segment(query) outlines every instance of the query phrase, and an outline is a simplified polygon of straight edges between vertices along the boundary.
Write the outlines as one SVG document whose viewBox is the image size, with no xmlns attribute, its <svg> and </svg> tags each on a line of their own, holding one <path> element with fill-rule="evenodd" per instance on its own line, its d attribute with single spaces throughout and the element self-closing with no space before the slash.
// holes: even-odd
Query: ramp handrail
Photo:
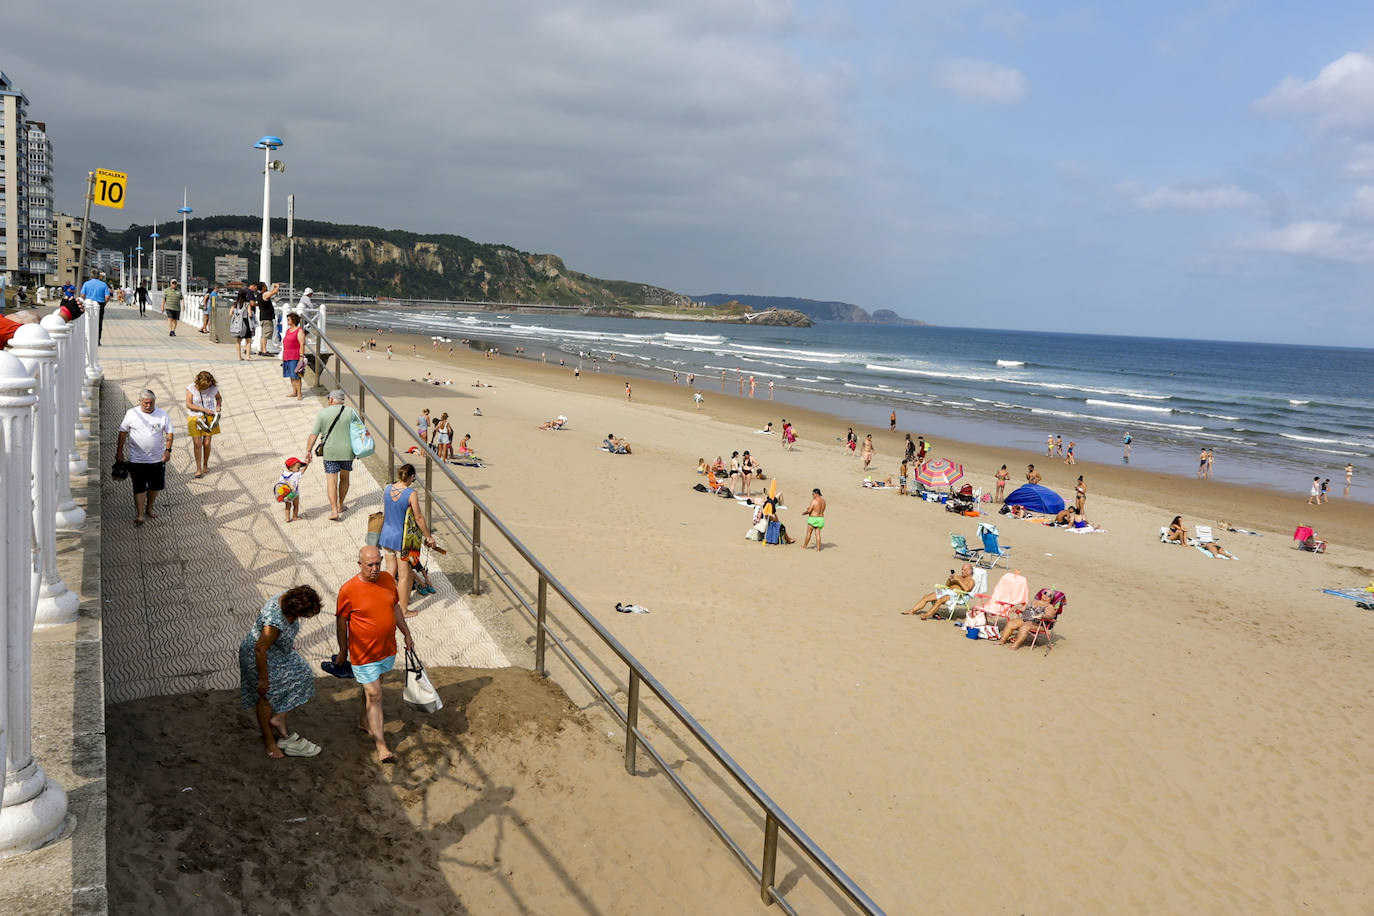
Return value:
<svg viewBox="0 0 1374 916">
<path fill-rule="evenodd" d="M 326 347 L 333 360 L 334 388 L 344 388 L 342 373 L 345 368 L 357 385 L 356 406 L 361 417 L 387 447 L 389 478 L 394 480 L 398 457 L 406 459 L 397 446 L 397 424 L 424 455 L 426 516 L 432 519 L 434 503 L 471 549 L 471 594 L 480 594 L 480 568 L 483 561 L 535 627 L 535 671 L 547 677 L 545 661 L 549 641 L 626 728 L 625 767 L 635 775 L 637 750 L 641 745 L 691 805 L 758 882 L 762 901 L 767 905 L 777 902 L 787 913 L 796 913 L 775 884 L 779 832 L 789 837 L 822 874 L 861 913 L 879 916 L 884 912 L 757 783 L 646 667 L 631 654 L 444 462 L 437 462 L 438 471 L 472 506 L 470 526 L 434 492 L 435 453 L 328 336 L 320 332 L 316 323 L 308 315 L 302 318 L 313 340 L 317 382 L 324 383 L 325 366 L 321 359 Z M 762 859 L 757 865 L 661 755 L 638 725 L 641 685 L 659 699 L 687 731 L 754 802 L 764 817 Z M 548 590 L 557 594 L 628 669 L 627 703 L 624 709 L 548 623 Z M 512 574 L 483 546 L 483 527 L 493 527 L 539 577 L 533 607 Z M 380 422 L 367 414 L 369 397 L 381 411 Z"/>
</svg>

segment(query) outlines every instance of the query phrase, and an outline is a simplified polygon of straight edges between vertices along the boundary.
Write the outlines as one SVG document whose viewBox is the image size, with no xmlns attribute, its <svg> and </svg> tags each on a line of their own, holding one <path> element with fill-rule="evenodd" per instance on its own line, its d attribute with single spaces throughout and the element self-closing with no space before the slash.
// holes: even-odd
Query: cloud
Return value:
<svg viewBox="0 0 1374 916">
<path fill-rule="evenodd" d="M 1017 103 L 1024 99 L 1028 91 L 1028 84 L 1025 77 L 1019 70 L 983 61 L 968 59 L 955 59 L 944 64 L 936 74 L 935 83 L 961 97 L 977 101 L 1005 104 Z"/>
<path fill-rule="evenodd" d="M 1349 52 L 1322 68 L 1314 80 L 1306 81 L 1290 76 L 1285 78 L 1267 95 L 1253 104 L 1253 109 L 1262 114 L 1281 117 L 1313 118 L 1321 129 L 1361 131 L 1374 128 L 1374 58 L 1360 52 Z"/>
<path fill-rule="evenodd" d="M 1356 189 L 1353 201 L 1347 210 L 1353 219 L 1364 221 L 1374 221 L 1374 185 L 1365 185 Z"/>
<path fill-rule="evenodd" d="M 1238 249 L 1284 254 L 1321 260 L 1360 263 L 1374 261 L 1374 236 L 1351 233 L 1344 225 L 1338 222 L 1322 220 L 1311 220 L 1297 222 L 1272 230 L 1241 238 L 1235 243 Z"/>
<path fill-rule="evenodd" d="M 1183 188 L 1165 185 L 1148 190 L 1133 182 L 1124 182 L 1117 189 L 1127 195 L 1136 207 L 1145 211 L 1174 210 L 1197 212 L 1207 212 L 1239 209 L 1258 204 L 1262 201 L 1258 195 L 1232 185 L 1223 185 Z"/>
</svg>

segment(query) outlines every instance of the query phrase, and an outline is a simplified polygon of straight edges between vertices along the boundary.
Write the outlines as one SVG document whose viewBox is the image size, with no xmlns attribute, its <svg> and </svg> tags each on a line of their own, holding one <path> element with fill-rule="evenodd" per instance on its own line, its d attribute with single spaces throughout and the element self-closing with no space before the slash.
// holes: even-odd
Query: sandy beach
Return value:
<svg viewBox="0 0 1374 916">
<path fill-rule="evenodd" d="M 1362 738 L 1374 721 L 1364 702 L 1374 682 L 1360 639 L 1371 613 L 1318 589 L 1365 584 L 1374 576 L 1370 507 L 1353 501 L 1308 508 L 1305 493 L 1284 494 L 1082 460 L 1073 468 L 1039 455 L 961 445 L 931 429 L 887 431 L 886 416 L 837 418 L 721 394 L 716 379 L 696 410 L 686 387 L 633 378 L 633 403 L 626 403 L 623 377 L 484 355 L 461 349 L 449 356 L 401 334 L 385 334 L 378 351 L 349 354 L 406 415 L 449 411 L 458 437 L 468 432 L 485 468 L 459 470 L 465 480 L 835 858 L 889 911 L 1035 912 L 1296 910 L 1361 913 L 1374 904 L 1366 861 L 1374 846 L 1362 814 L 1374 804 L 1373 753 Z M 962 629 L 899 614 L 954 567 L 947 533 L 972 535 L 976 522 L 919 500 L 861 488 L 861 463 L 836 441 L 848 425 L 876 440 L 875 476 L 896 475 L 904 432 L 923 434 L 985 489 L 1004 462 L 1018 484 L 1032 461 L 1062 495 L 1081 472 L 1088 485 L 1087 517 L 1106 532 L 1082 536 L 1004 517 L 1000 532 L 1031 588 L 1054 585 L 1069 596 L 1053 650 L 1012 650 L 966 639 Z M 799 543 L 776 550 L 744 539 L 749 510 L 694 491 L 696 462 L 750 448 L 787 499 L 782 518 Z M 1157 530 L 1177 513 L 1187 525 L 1227 523 L 1262 534 L 1217 533 L 1236 561 L 1213 560 L 1194 549 L 1159 544 Z M 814 486 L 829 500 L 823 552 L 800 550 L 801 510 Z M 1324 556 L 1294 550 L 1291 531 L 1311 523 L 1333 546 Z M 800 431 L 795 452 L 755 431 L 786 416 Z M 634 454 L 617 457 L 597 449 L 608 431 L 631 441 Z M 536 425 L 561 413 L 571 418 L 565 432 L 540 431 Z M 650 615 L 615 615 L 617 600 L 648 606 Z M 451 387 L 411 382 L 431 371 Z M 585 691 L 555 672 L 577 703 Z M 335 327 L 344 343 L 362 337 Z"/>
</svg>

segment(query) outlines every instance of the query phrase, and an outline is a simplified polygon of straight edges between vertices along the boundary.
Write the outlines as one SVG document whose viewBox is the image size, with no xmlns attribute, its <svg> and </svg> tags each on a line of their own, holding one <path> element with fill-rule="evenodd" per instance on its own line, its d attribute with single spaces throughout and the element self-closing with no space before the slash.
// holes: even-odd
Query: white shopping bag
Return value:
<svg viewBox="0 0 1374 916">
<path fill-rule="evenodd" d="M 431 713 L 439 711 L 443 705 L 438 693 L 430 681 L 415 653 L 410 650 L 406 650 L 406 683 L 403 694 L 404 701 L 409 705 L 419 710 Z"/>
</svg>

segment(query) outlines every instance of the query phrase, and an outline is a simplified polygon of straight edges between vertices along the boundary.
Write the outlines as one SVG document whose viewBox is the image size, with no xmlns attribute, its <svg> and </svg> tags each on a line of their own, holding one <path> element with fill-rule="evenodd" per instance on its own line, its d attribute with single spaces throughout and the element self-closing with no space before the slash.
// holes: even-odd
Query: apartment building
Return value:
<svg viewBox="0 0 1374 916">
<path fill-rule="evenodd" d="M 77 259 L 80 251 L 82 236 L 82 218 L 66 214 L 56 213 L 53 220 L 54 249 L 52 270 L 48 273 L 46 281 L 49 286 L 59 286 L 67 284 L 75 284 L 77 279 Z M 87 263 L 91 263 L 91 253 L 87 251 Z"/>
<path fill-rule="evenodd" d="M 249 275 L 249 263 L 247 259 L 234 255 L 215 256 L 214 263 L 214 278 L 216 283 L 223 285 L 236 281 L 241 282 L 247 282 Z"/>
<path fill-rule="evenodd" d="M 55 239 L 52 226 L 53 216 L 53 162 L 52 145 L 47 135 L 45 123 L 31 120 L 27 122 L 26 143 L 27 255 L 25 270 L 30 282 L 38 283 L 50 271 Z"/>
<path fill-rule="evenodd" d="M 56 243 L 53 204 L 53 150 L 44 122 L 28 120 L 28 100 L 4 72 L 0 72 L 0 275 L 7 285 L 35 285 L 43 283 L 47 275 L 55 270 Z"/>
<path fill-rule="evenodd" d="M 174 279 L 180 279 L 181 271 L 181 253 L 179 249 L 159 249 L 156 253 L 156 270 L 159 286 L 164 286 Z M 188 253 L 188 275 L 189 277 L 191 260 Z"/>
<path fill-rule="evenodd" d="M 27 260 L 27 206 L 25 186 L 27 180 L 26 137 L 25 128 L 28 100 L 24 94 L 15 89 L 6 74 L 0 71 L 0 272 L 9 286 L 17 285 L 23 281 Z"/>
</svg>

